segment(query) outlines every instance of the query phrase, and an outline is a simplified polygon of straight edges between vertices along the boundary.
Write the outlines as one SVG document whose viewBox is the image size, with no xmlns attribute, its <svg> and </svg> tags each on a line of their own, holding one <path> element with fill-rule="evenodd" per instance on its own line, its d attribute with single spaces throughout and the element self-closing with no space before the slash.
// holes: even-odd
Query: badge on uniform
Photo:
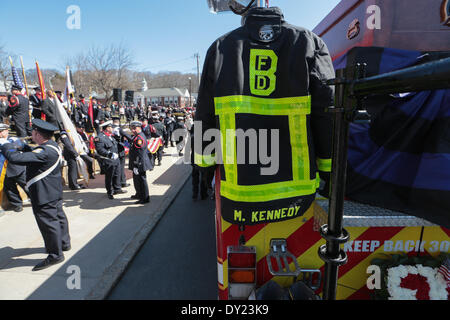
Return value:
<svg viewBox="0 0 450 320">
<path fill-rule="evenodd" d="M 32 151 L 34 153 L 38 153 L 38 154 L 42 152 L 44 150 L 42 148 L 38 148 Z"/>
<path fill-rule="evenodd" d="M 19 102 L 16 96 L 12 96 L 10 99 L 10 103 L 11 107 L 13 107 L 17 106 Z"/>
<path fill-rule="evenodd" d="M 139 148 L 141 148 L 143 144 L 143 140 L 141 139 L 137 139 L 135 143 L 135 146 Z"/>
<path fill-rule="evenodd" d="M 267 41 L 271 41 L 274 37 L 274 31 L 271 25 L 265 25 L 263 26 L 262 26 L 259 32 L 259 36 L 261 41 L 265 42 Z"/>
</svg>

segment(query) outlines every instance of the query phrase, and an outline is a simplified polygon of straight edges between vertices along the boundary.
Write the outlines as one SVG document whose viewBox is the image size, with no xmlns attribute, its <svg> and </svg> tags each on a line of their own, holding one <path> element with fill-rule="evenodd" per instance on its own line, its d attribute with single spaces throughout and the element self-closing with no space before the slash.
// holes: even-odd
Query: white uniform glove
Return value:
<svg viewBox="0 0 450 320">
<path fill-rule="evenodd" d="M 1 138 L 0 141 L 0 145 L 2 145 L 9 142 L 8 141 L 6 138 Z"/>
<path fill-rule="evenodd" d="M 133 172 L 135 175 L 139 175 L 139 171 L 138 168 L 134 168 L 133 171 Z"/>
<path fill-rule="evenodd" d="M 112 160 L 115 160 L 119 158 L 118 154 L 117 153 L 113 153 L 111 157 Z"/>
</svg>

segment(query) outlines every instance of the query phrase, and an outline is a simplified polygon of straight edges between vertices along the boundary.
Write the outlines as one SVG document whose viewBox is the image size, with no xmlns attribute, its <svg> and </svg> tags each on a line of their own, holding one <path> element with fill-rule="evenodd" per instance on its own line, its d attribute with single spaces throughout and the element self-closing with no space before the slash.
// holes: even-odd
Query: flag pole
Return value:
<svg viewBox="0 0 450 320">
<path fill-rule="evenodd" d="M 29 96 L 30 97 L 28 88 L 26 75 L 24 67 L 23 60 L 22 56 L 20 56 L 20 60 L 21 64 L 23 78 L 27 96 L 29 100 Z M 30 107 L 30 101 L 29 103 L 29 112 L 28 110 L 29 116 L 29 121 L 31 125 L 32 123 L 32 113 Z"/>
</svg>

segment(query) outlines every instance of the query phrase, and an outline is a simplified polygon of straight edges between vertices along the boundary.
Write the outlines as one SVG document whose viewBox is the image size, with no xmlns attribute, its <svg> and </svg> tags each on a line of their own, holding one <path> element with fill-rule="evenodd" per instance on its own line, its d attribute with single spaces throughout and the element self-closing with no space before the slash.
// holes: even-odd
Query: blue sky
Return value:
<svg viewBox="0 0 450 320">
<path fill-rule="evenodd" d="M 19 2 L 1 0 L 2 16 L 0 20 L 0 42 L 10 51 L 23 56 L 25 68 L 33 68 L 36 59 L 42 68 L 62 68 L 65 58 L 86 50 L 93 45 L 108 45 L 112 43 L 123 42 L 133 52 L 137 65 L 133 68 L 140 71 L 150 71 L 154 73 L 161 71 L 179 71 L 183 73 L 196 72 L 195 53 L 199 53 L 201 67 L 208 47 L 215 39 L 240 25 L 240 18 L 231 13 L 215 15 L 210 13 L 205 0 L 46 0 L 40 1 L 23 0 Z M 335 7 L 341 0 L 271 0 L 270 5 L 281 7 L 287 21 L 292 24 L 313 29 L 330 10 Z M 66 11 L 70 5 L 78 5 L 81 11 L 81 30 L 70 30 L 65 25 L 70 15 Z"/>
</svg>

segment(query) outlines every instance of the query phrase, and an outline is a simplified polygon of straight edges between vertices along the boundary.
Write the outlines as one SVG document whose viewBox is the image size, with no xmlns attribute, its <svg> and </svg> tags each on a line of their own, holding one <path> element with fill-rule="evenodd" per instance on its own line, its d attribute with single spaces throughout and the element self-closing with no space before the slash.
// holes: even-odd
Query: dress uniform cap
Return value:
<svg viewBox="0 0 450 320">
<path fill-rule="evenodd" d="M 33 128 L 37 130 L 38 131 L 50 134 L 52 134 L 56 131 L 58 131 L 58 128 L 50 123 L 47 122 L 40 119 L 33 119 L 32 122 Z"/>
<path fill-rule="evenodd" d="M 110 119 L 110 121 L 105 122 L 99 125 L 101 128 L 105 128 L 109 126 L 112 126 L 113 124 L 113 123 Z"/>
<path fill-rule="evenodd" d="M 1 123 L 0 126 L 0 131 L 3 131 L 9 129 L 9 125 Z"/>
<path fill-rule="evenodd" d="M 142 123 L 139 121 L 133 121 L 132 123 L 131 121 L 130 127 L 142 127 Z"/>
<path fill-rule="evenodd" d="M 22 90 L 22 88 L 21 87 L 16 85 L 12 85 L 11 90 Z"/>
</svg>

